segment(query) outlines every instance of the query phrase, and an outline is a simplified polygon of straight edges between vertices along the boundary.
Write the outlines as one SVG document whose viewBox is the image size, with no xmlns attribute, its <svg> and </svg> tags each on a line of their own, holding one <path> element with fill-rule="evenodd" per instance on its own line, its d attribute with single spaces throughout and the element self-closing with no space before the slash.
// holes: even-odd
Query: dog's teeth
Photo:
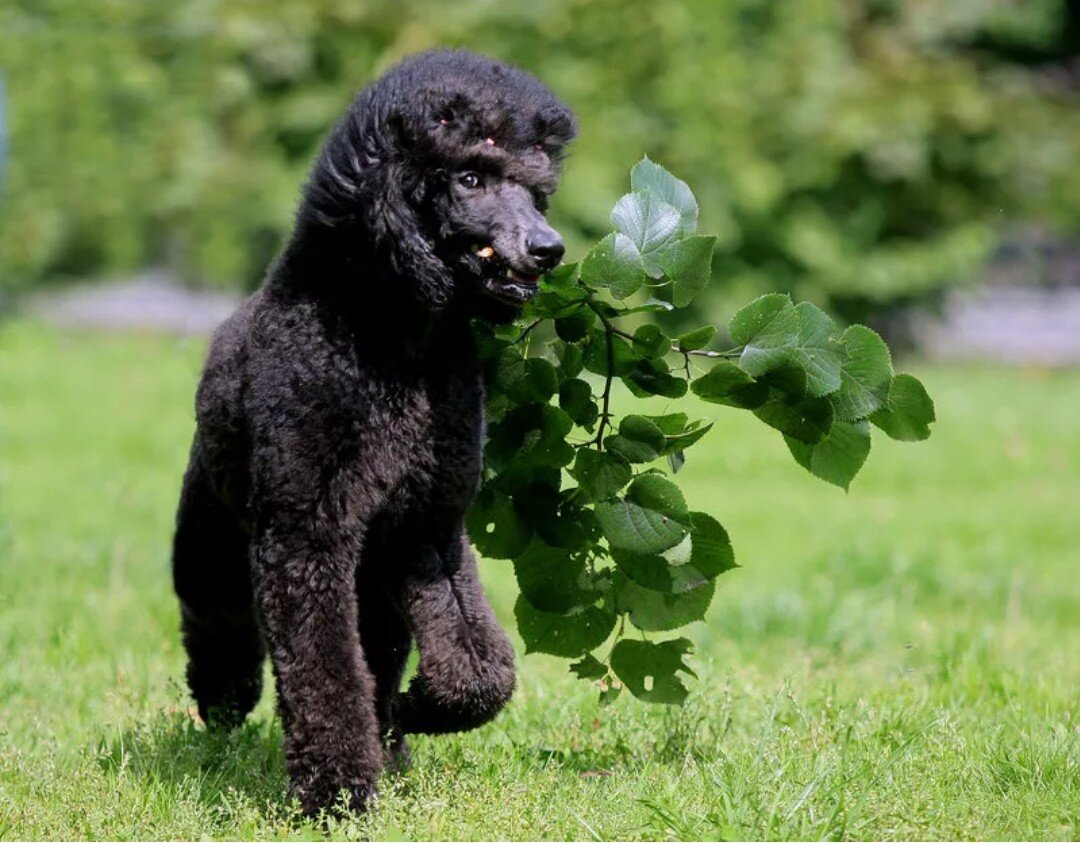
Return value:
<svg viewBox="0 0 1080 843">
<path fill-rule="evenodd" d="M 489 246 L 484 246 L 486 247 L 476 249 L 476 255 L 484 259 L 490 258 L 494 255 L 494 251 L 493 247 Z"/>
</svg>

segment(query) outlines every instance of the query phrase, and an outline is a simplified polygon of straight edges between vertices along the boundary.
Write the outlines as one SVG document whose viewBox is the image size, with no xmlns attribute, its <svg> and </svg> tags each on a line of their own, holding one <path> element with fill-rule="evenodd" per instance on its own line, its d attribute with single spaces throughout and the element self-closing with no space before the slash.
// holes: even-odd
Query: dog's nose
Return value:
<svg viewBox="0 0 1080 843">
<path fill-rule="evenodd" d="M 545 232 L 538 232 L 531 235 L 527 238 L 526 247 L 529 254 L 536 262 L 540 266 L 546 270 L 557 266 L 564 254 L 565 248 L 562 240 L 556 232 L 550 230 Z"/>
</svg>

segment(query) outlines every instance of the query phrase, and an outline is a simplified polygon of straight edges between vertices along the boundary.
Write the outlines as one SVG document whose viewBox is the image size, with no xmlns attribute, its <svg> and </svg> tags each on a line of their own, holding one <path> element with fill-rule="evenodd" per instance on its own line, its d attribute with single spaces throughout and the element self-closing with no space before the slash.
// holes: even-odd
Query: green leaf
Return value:
<svg viewBox="0 0 1080 843">
<path fill-rule="evenodd" d="M 865 420 L 856 422 L 834 421 L 828 433 L 819 441 L 814 444 L 808 444 L 786 435 L 786 443 L 795 460 L 814 475 L 847 491 L 851 481 L 865 462 L 871 447 L 869 424 Z"/>
<path fill-rule="evenodd" d="M 564 288 L 572 286 L 578 275 L 579 267 L 577 263 L 564 263 L 544 275 L 541 281 L 541 286 L 545 285 L 556 288 Z"/>
<path fill-rule="evenodd" d="M 640 326 L 634 333 L 632 346 L 635 352 L 650 358 L 661 357 L 670 351 L 671 342 L 660 327 L 651 323 Z"/>
<path fill-rule="evenodd" d="M 508 495 L 514 500 L 520 515 L 528 521 L 524 506 L 538 494 L 558 495 L 562 481 L 562 473 L 559 466 L 530 466 L 530 471 L 518 472 L 503 470 L 497 472 L 491 462 L 485 467 L 492 476 L 489 482 L 492 487 Z"/>
<path fill-rule="evenodd" d="M 611 653 L 611 667 L 615 674 L 635 697 L 649 702 L 667 704 L 681 704 L 689 693 L 677 673 L 682 672 L 694 677 L 693 671 L 682 660 L 692 649 L 692 643 L 684 637 L 670 641 L 657 643 L 624 639 L 617 642 Z"/>
<path fill-rule="evenodd" d="M 642 474 L 632 482 L 626 494 L 627 500 L 671 518 L 684 524 L 689 524 L 689 512 L 681 490 L 673 483 L 662 475 L 657 473 Z"/>
<path fill-rule="evenodd" d="M 712 265 L 712 258 L 716 240 L 715 236 L 691 236 L 673 243 L 666 248 L 659 257 L 659 262 L 665 276 L 672 281 L 672 301 L 676 307 L 685 307 L 707 286 L 711 277 Z"/>
<path fill-rule="evenodd" d="M 651 554 L 659 553 L 679 543 L 688 532 L 690 518 L 683 495 L 676 485 L 659 474 L 646 474 L 635 479 L 627 491 L 625 499 L 597 503 L 595 507 L 596 518 L 610 546 L 638 553 Z"/>
<path fill-rule="evenodd" d="M 686 526 L 671 516 L 643 506 L 635 502 L 626 500 L 598 502 L 595 506 L 595 514 L 604 535 L 611 547 L 646 554 L 660 553 L 682 541 L 688 531 Z"/>
<path fill-rule="evenodd" d="M 631 440 L 618 434 L 607 436 L 603 442 L 605 449 L 618 454 L 632 464 L 641 464 L 651 462 L 659 458 L 659 453 L 647 444 Z"/>
<path fill-rule="evenodd" d="M 482 362 L 486 363 L 497 358 L 505 350 L 513 345 L 508 339 L 495 336 L 491 331 L 490 327 L 481 323 L 477 323 L 474 332 L 477 349 L 477 358 Z M 486 331 L 480 329 L 486 327 Z"/>
<path fill-rule="evenodd" d="M 685 564 L 702 572 L 706 577 L 715 577 L 736 567 L 732 546 L 727 532 L 715 518 L 703 512 L 690 512 L 692 526 L 690 558 Z"/>
<path fill-rule="evenodd" d="M 891 438 L 902 441 L 921 441 L 929 437 L 930 433 L 929 425 L 936 420 L 934 404 L 921 382 L 913 376 L 906 374 L 900 374 L 893 378 L 885 407 L 870 416 L 870 420 Z"/>
<path fill-rule="evenodd" d="M 710 578 L 697 569 L 688 565 L 674 565 L 662 554 L 640 554 L 616 549 L 611 553 L 620 571 L 641 587 L 668 594 L 679 594 L 699 588 L 708 582 Z"/>
<path fill-rule="evenodd" d="M 664 274 L 658 256 L 679 236 L 681 219 L 679 211 L 650 191 L 642 193 L 633 192 L 624 196 L 616 203 L 611 215 L 611 222 L 616 231 L 626 235 L 638 249 L 645 272 L 651 277 L 659 278 Z"/>
<path fill-rule="evenodd" d="M 696 420 L 683 433 L 675 436 L 668 436 L 662 455 L 680 454 L 701 439 L 712 427 L 714 423 L 701 420 Z"/>
<path fill-rule="evenodd" d="M 822 310 L 805 301 L 794 307 L 784 296 L 776 309 L 774 299 L 763 297 L 747 307 L 756 309 L 750 315 L 740 311 L 732 321 L 733 336 L 737 329 L 744 347 L 739 363 L 748 374 L 756 377 L 778 369 L 795 366 L 806 372 L 806 390 L 812 396 L 818 397 L 836 391 L 840 385 L 841 347 L 831 339 L 832 321 Z"/>
<path fill-rule="evenodd" d="M 631 307 L 619 310 L 616 315 L 621 316 L 629 315 L 639 313 L 663 313 L 673 311 L 675 306 L 671 303 L 657 298 L 649 298 L 644 303 Z"/>
<path fill-rule="evenodd" d="M 559 382 L 557 371 L 552 363 L 542 358 L 528 358 L 525 365 L 525 381 L 506 392 L 510 397 L 523 402 L 546 401 L 557 391 Z"/>
<path fill-rule="evenodd" d="M 502 392 L 507 392 L 519 380 L 525 378 L 525 359 L 518 349 L 509 343 L 504 343 L 500 350 L 493 357 L 491 382 L 495 388 Z"/>
<path fill-rule="evenodd" d="M 570 665 L 570 670 L 577 678 L 587 680 L 594 680 L 601 679 L 607 675 L 608 671 L 608 667 L 601 662 L 593 655 L 590 653 Z"/>
<path fill-rule="evenodd" d="M 555 484 L 539 483 L 524 485 L 513 493 L 515 504 L 522 518 L 527 521 L 537 535 L 549 546 L 579 551 L 595 544 L 600 535 L 599 525 L 592 510 L 574 501 L 574 489 L 560 490 L 561 475 L 555 477 Z"/>
<path fill-rule="evenodd" d="M 554 366 L 548 361 L 541 358 L 523 358 L 519 351 L 511 346 L 504 349 L 495 359 L 492 382 L 496 389 L 504 393 L 517 403 L 545 402 L 554 394 L 558 387 L 558 375 Z"/>
<path fill-rule="evenodd" d="M 675 593 L 666 593 L 642 587 L 626 577 L 618 577 L 615 588 L 615 600 L 619 611 L 627 613 L 634 626 L 644 631 L 668 631 L 702 619 L 712 599 L 715 588 L 713 581 L 706 581 L 696 588 Z"/>
<path fill-rule="evenodd" d="M 532 538 L 532 529 L 517 512 L 511 500 L 501 493 L 486 487 L 477 494 L 467 514 L 466 525 L 470 540 L 482 556 L 493 559 L 511 559 L 524 551 Z"/>
<path fill-rule="evenodd" d="M 665 443 L 661 451 L 661 455 L 668 455 L 683 451 L 704 436 L 712 428 L 712 423 L 705 420 L 690 421 L 685 413 L 676 413 L 660 416 L 649 416 L 643 417 L 655 424 L 665 434 Z"/>
<path fill-rule="evenodd" d="M 489 424 L 494 424 L 501 420 L 511 405 L 510 399 L 506 395 L 501 393 L 494 389 L 489 389 L 485 406 L 485 413 Z"/>
<path fill-rule="evenodd" d="M 519 596 L 515 606 L 515 616 L 519 632 L 525 644 L 526 653 L 542 653 L 569 658 L 577 658 L 595 649 L 607 639 L 615 625 L 616 616 L 607 610 L 594 606 L 587 606 L 579 611 L 563 614 L 544 612 L 531 605 L 524 596 Z"/>
<path fill-rule="evenodd" d="M 576 310 L 555 320 L 555 330 L 557 335 L 566 342 L 577 342 L 585 338 L 596 322 L 597 318 L 595 312 L 590 308 L 584 305 Z"/>
<path fill-rule="evenodd" d="M 591 386 L 585 381 L 577 378 L 573 378 L 564 382 L 559 389 L 559 400 L 560 408 L 564 410 L 576 424 L 585 427 L 590 427 L 598 416 L 598 408 L 593 398 Z"/>
<path fill-rule="evenodd" d="M 570 463 L 574 456 L 574 449 L 564 438 L 573 428 L 573 421 L 564 411 L 546 404 L 525 404 L 512 409 L 491 428 L 485 454 L 490 467 L 503 475 L 527 475 L 539 466 L 561 467 Z"/>
<path fill-rule="evenodd" d="M 559 363 L 558 372 L 561 381 L 566 381 L 577 377 L 582 372 L 584 352 L 579 346 L 559 340 L 552 344 L 552 348 Z"/>
<path fill-rule="evenodd" d="M 807 375 L 803 369 L 795 365 L 789 365 L 769 372 L 759 377 L 758 382 L 763 383 L 770 388 L 770 395 L 780 394 L 792 398 L 802 398 L 807 396 Z"/>
<path fill-rule="evenodd" d="M 676 208 L 680 216 L 679 231 L 683 234 L 691 234 L 696 229 L 699 211 L 697 202 L 689 186 L 683 181 L 674 176 L 664 168 L 652 161 L 646 156 L 630 170 L 631 187 L 634 192 L 643 192 L 650 191 L 667 203 Z"/>
<path fill-rule="evenodd" d="M 821 440 L 828 432 L 833 422 L 833 412 L 831 404 L 827 398 L 800 397 L 778 393 L 753 411 L 760 420 L 791 437 L 808 444 L 813 444 Z"/>
<path fill-rule="evenodd" d="M 655 416 L 644 416 L 642 417 L 656 425 L 665 436 L 673 436 L 684 432 L 689 422 L 689 418 L 686 413 L 678 412 Z"/>
<path fill-rule="evenodd" d="M 632 479 L 633 473 L 630 464 L 625 458 L 614 452 L 600 452 L 587 447 L 578 448 L 576 459 L 571 472 L 577 481 L 582 492 L 589 500 L 601 500 L 612 497 Z"/>
<path fill-rule="evenodd" d="M 725 572 L 735 567 L 734 555 L 726 532 L 716 520 L 703 513 L 691 513 L 693 528 L 688 538 L 662 554 L 647 555 L 618 550 L 613 551 L 613 558 L 621 571 L 640 586 L 663 593 L 678 594 L 696 589 Z"/>
<path fill-rule="evenodd" d="M 594 288 L 608 288 L 613 296 L 618 299 L 626 298 L 638 290 L 646 281 L 643 259 L 635 240 L 623 233 L 613 232 L 605 237 L 590 250 L 581 264 L 581 278 L 584 283 Z"/>
<path fill-rule="evenodd" d="M 569 287 L 542 288 L 540 293 L 536 296 L 528 306 L 528 314 L 533 317 L 544 318 L 556 318 L 564 316 L 580 308 L 588 299 L 590 292 L 580 285 L 567 286 Z"/>
<path fill-rule="evenodd" d="M 794 324 L 793 306 L 790 298 L 787 294 L 771 293 L 759 297 L 738 311 L 731 319 L 729 329 L 733 342 L 739 345 L 747 345 L 759 334 L 763 332 L 776 317 L 792 318 Z"/>
<path fill-rule="evenodd" d="M 687 351 L 698 350 L 706 347 L 712 340 L 716 333 L 717 329 L 713 326 L 706 326 L 683 334 L 676 338 L 676 344 L 679 349 Z"/>
<path fill-rule="evenodd" d="M 852 325 L 842 334 L 840 341 L 845 357 L 842 364 L 840 389 L 831 397 L 836 417 L 846 422 L 864 418 L 886 405 L 893 375 L 890 352 L 887 346 L 878 334 L 869 328 L 861 325 Z"/>
<path fill-rule="evenodd" d="M 666 443 L 665 433 L 650 418 L 639 415 L 628 415 L 620 422 L 618 435 L 607 437 L 604 441 L 605 448 L 619 454 L 632 463 L 648 463 L 658 458 Z"/>
<path fill-rule="evenodd" d="M 659 453 L 648 444 L 628 439 L 620 434 L 615 434 L 605 438 L 603 443 L 606 450 L 619 454 L 629 462 L 635 464 L 639 464 L 651 462 L 659 458 Z"/>
<path fill-rule="evenodd" d="M 733 361 L 720 360 L 709 372 L 693 381 L 690 386 L 691 390 L 702 399 L 709 402 L 747 409 L 754 409 L 764 404 L 769 395 L 769 385 L 757 382 Z"/>
<path fill-rule="evenodd" d="M 688 389 L 685 377 L 673 375 L 666 364 L 660 359 L 639 359 L 622 377 L 624 383 L 634 396 L 640 398 L 656 395 L 672 398 L 681 398 Z"/>
<path fill-rule="evenodd" d="M 522 593 L 533 607 L 545 612 L 564 613 L 580 607 L 595 603 L 600 594 L 586 583 L 587 574 L 584 561 L 563 549 L 551 547 L 535 540 L 525 552 L 514 559 L 515 574 Z"/>
<path fill-rule="evenodd" d="M 836 391 L 840 385 L 840 368 L 843 358 L 842 348 L 831 337 L 834 326 L 832 319 L 822 310 L 809 302 L 801 302 L 794 307 L 798 317 L 798 329 L 796 345 L 791 352 L 791 358 L 807 373 L 807 392 L 813 396 L 821 396 Z"/>
</svg>

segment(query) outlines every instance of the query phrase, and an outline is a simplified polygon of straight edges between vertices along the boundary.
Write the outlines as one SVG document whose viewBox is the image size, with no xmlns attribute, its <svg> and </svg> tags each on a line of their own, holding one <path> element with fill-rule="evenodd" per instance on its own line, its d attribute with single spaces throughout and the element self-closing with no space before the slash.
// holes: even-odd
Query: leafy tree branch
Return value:
<svg viewBox="0 0 1080 843">
<path fill-rule="evenodd" d="M 701 401 L 750 413 L 779 433 L 795 461 L 815 476 L 846 490 L 870 453 L 872 426 L 899 441 L 924 440 L 935 417 L 933 403 L 917 378 L 894 373 L 889 349 L 874 331 L 857 324 L 840 331 L 829 316 L 809 302 L 794 303 L 787 294 L 764 294 L 733 314 L 726 328 L 734 346 L 711 350 L 718 329 L 709 325 L 672 337 L 650 321 L 630 329 L 622 319 L 688 307 L 711 279 L 714 238 L 696 234 L 698 206 L 688 186 L 646 157 L 631 172 L 631 192 L 620 198 L 611 215 L 612 230 L 578 262 L 550 272 L 522 318 L 524 326 L 475 326 L 489 385 L 489 440 L 485 449 L 485 480 L 469 516 L 469 532 L 482 554 L 512 561 L 521 592 L 514 611 L 527 649 L 572 659 L 571 672 L 598 685 L 604 702 L 627 690 L 637 698 L 654 703 L 682 703 L 692 644 L 684 636 L 657 641 L 653 633 L 671 633 L 703 618 L 719 576 L 736 565 L 728 533 L 712 515 L 691 510 L 675 480 L 687 451 L 709 431 L 712 422 L 678 411 L 655 416 L 633 411 L 618 417 L 611 405 L 616 380 L 637 400 L 659 395 L 677 402 L 691 392 Z M 690 358 L 708 361 L 712 367 L 695 376 Z M 549 321 L 555 329 L 549 334 L 536 330 Z M 588 437 L 572 443 L 576 430 Z"/>
</svg>

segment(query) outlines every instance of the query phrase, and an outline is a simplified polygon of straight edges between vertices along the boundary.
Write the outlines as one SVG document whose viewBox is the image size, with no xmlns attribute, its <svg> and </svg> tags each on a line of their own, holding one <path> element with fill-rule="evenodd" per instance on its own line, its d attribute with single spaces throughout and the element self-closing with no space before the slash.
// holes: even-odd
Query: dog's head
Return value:
<svg viewBox="0 0 1080 843">
<path fill-rule="evenodd" d="M 557 185 L 563 151 L 577 132 L 573 113 L 533 76 L 494 60 L 459 51 L 438 51 L 407 58 L 363 91 L 327 143 L 309 182 L 306 199 L 323 225 L 355 227 L 389 271 L 390 283 L 411 284 L 413 293 L 435 310 L 455 300 L 470 300 L 479 294 L 517 308 L 535 293 L 539 276 L 559 263 L 563 253 L 562 239 L 544 218 L 547 202 Z"/>
</svg>

